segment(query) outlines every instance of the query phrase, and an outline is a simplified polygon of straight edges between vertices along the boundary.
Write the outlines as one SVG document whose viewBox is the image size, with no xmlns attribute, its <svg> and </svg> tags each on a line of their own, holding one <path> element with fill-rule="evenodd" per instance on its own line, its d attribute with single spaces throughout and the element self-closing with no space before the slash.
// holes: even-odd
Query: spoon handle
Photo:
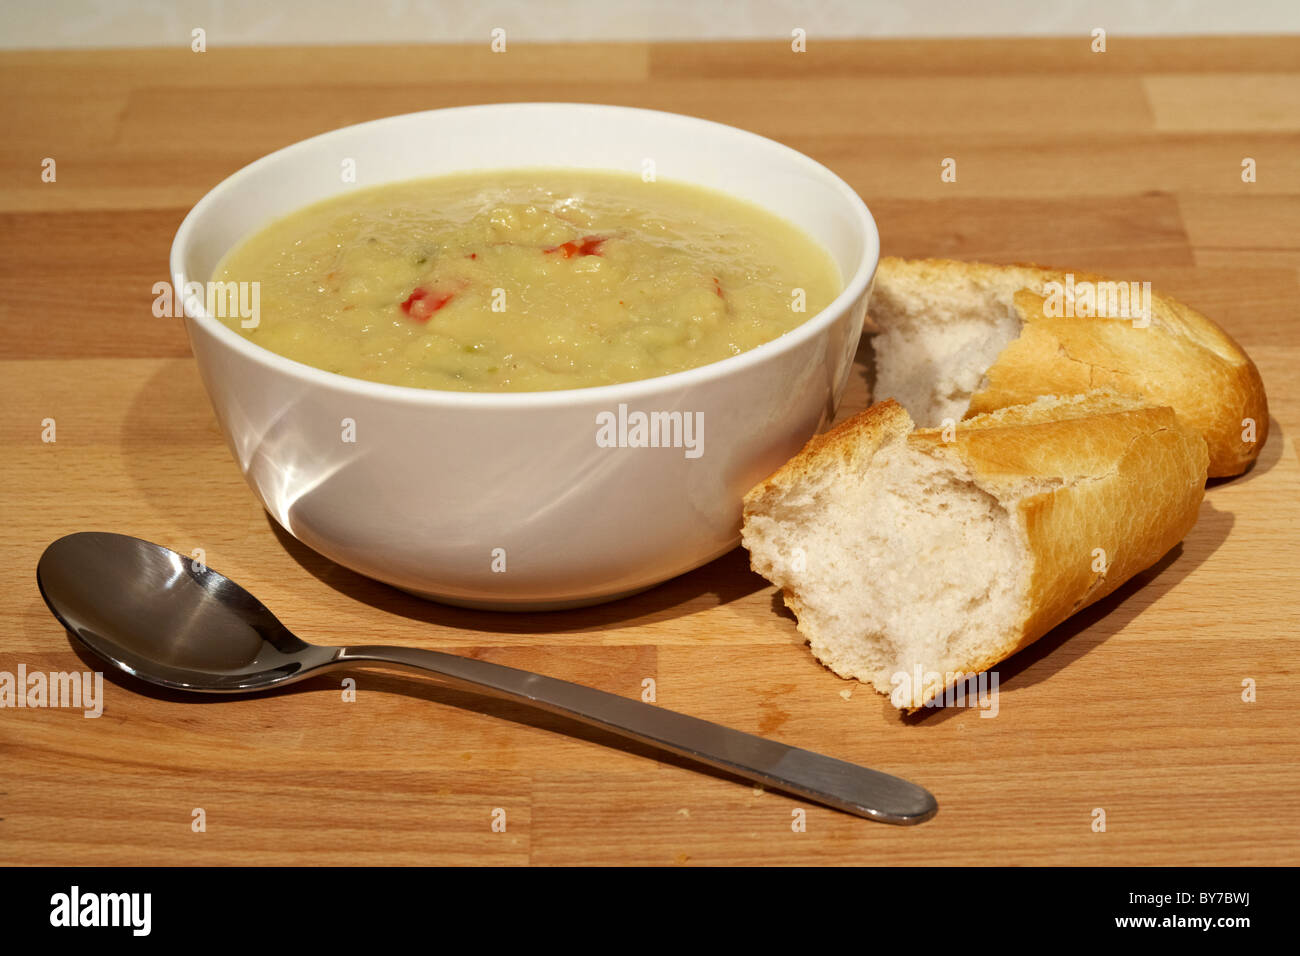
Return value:
<svg viewBox="0 0 1300 956">
<path fill-rule="evenodd" d="M 937 802 L 927 790 L 900 778 L 589 687 L 485 661 L 422 649 L 388 646 L 338 647 L 330 664 L 380 662 L 431 671 L 458 688 L 521 703 L 575 719 L 608 731 L 855 815 L 884 822 L 907 825 L 921 823 L 937 813 Z"/>
</svg>

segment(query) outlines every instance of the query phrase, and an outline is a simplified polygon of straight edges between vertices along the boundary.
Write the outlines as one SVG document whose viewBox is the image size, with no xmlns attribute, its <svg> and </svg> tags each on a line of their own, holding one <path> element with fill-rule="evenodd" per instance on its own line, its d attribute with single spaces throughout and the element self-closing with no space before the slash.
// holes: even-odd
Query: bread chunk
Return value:
<svg viewBox="0 0 1300 956">
<path fill-rule="evenodd" d="M 971 675 L 987 670 L 1160 559 L 1195 525 L 1209 463 L 1206 441 L 1167 406 L 1156 407 L 1108 388 L 1079 396 L 1045 398 L 966 419 L 941 429 L 918 429 L 900 403 L 885 400 L 810 441 L 799 454 L 745 496 L 742 538 L 754 570 L 779 586 L 816 658 L 837 674 L 869 683 L 906 711 L 921 707 L 962 677 L 935 682 L 910 680 L 912 674 Z"/>
<path fill-rule="evenodd" d="M 1211 320 L 1178 301 L 1137 285 L 1088 274 L 1018 265 L 1005 266 L 932 259 L 913 260 L 882 258 L 869 305 L 876 359 L 875 398 L 895 398 L 921 426 L 933 426 L 1047 396 L 1070 395 L 1104 387 L 1174 408 L 1182 419 L 1203 434 L 1210 452 L 1209 477 L 1241 474 L 1257 456 L 1269 431 L 1267 400 L 1257 368 L 1241 347 Z"/>
</svg>

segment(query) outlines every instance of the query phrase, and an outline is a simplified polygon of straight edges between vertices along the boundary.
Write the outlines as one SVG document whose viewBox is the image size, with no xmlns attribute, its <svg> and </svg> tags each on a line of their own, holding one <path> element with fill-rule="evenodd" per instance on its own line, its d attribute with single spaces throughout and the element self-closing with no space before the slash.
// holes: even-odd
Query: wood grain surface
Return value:
<svg viewBox="0 0 1300 956">
<path fill-rule="evenodd" d="M 907 864 L 952 863 L 1215 864 L 1300 863 L 1300 699 L 1293 674 L 1300 620 L 1300 467 L 1294 438 L 1300 427 L 1300 38 L 1110 39 L 1108 52 L 1091 54 L 1087 39 L 815 42 L 799 56 L 785 42 L 687 45 L 451 47 L 30 52 L 0 54 L 0 360 L 4 413 L 0 418 L 0 672 L 88 669 L 41 601 L 33 570 L 46 543 L 73 530 L 113 529 L 207 556 L 208 563 L 252 589 L 307 640 L 390 643 L 448 649 L 638 697 L 645 677 L 656 680 L 658 704 L 902 775 L 930 787 L 942 807 L 933 822 L 907 830 L 875 824 L 754 788 L 518 707 L 442 691 L 414 676 L 358 670 L 356 702 L 343 702 L 337 674 L 255 701 L 161 697 L 110 678 L 100 719 L 69 709 L 0 709 L 0 864 Z M 338 126 L 410 110 L 510 100 L 591 100 L 693 113 L 769 135 L 826 163 L 859 190 L 877 217 L 886 253 L 1042 262 L 1145 279 L 1215 318 L 1251 352 L 1267 385 L 1272 417 L 1268 446 L 1246 477 L 1211 483 L 1196 529 L 1157 566 L 1002 666 L 997 718 L 964 707 L 902 719 L 881 695 L 822 669 L 742 550 L 647 593 L 590 610 L 516 616 L 426 604 L 327 562 L 271 525 L 223 445 L 178 321 L 151 317 L 152 283 L 166 279 L 169 242 L 186 209 L 225 175 L 272 149 Z M 866 371 L 851 383 L 843 414 L 868 404 Z M 957 159 L 957 182 L 940 182 L 942 158 Z M 43 158 L 57 160 L 57 182 L 41 181 Z M 1257 182 L 1242 182 L 1243 158 L 1257 161 Z M 56 420 L 56 442 L 42 441 L 43 419 Z"/>
</svg>

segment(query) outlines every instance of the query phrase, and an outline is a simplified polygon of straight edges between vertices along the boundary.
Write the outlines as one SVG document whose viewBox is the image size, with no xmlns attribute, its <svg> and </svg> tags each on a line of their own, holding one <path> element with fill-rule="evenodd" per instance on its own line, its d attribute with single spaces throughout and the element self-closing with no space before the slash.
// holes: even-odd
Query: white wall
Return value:
<svg viewBox="0 0 1300 956">
<path fill-rule="evenodd" d="M 751 2 L 690 0 L 316 0 L 4 0 L 0 7 L 0 48 L 106 47 L 188 45 L 192 28 L 204 27 L 209 45 L 355 43 L 486 42 L 493 27 L 503 27 L 512 42 L 667 39 L 683 40 L 788 37 L 793 27 L 805 28 L 809 37 L 1021 35 L 1086 34 L 1099 25 L 1112 34 L 1300 33 L 1300 0 L 988 0 L 802 0 L 755 0 Z"/>
</svg>

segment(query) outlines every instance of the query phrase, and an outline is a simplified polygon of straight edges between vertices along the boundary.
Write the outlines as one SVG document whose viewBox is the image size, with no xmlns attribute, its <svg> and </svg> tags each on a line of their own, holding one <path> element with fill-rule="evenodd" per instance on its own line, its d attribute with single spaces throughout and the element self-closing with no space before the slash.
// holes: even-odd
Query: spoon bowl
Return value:
<svg viewBox="0 0 1300 956">
<path fill-rule="evenodd" d="M 53 613 L 84 646 L 124 671 L 147 682 L 171 689 L 199 692 L 234 693 L 266 689 L 299 680 L 330 661 L 329 649 L 312 646 L 293 635 L 260 601 L 236 583 L 191 558 L 150 542 L 114 533 L 84 532 L 63 537 L 47 547 L 38 564 L 37 577 L 41 593 Z"/>
</svg>

